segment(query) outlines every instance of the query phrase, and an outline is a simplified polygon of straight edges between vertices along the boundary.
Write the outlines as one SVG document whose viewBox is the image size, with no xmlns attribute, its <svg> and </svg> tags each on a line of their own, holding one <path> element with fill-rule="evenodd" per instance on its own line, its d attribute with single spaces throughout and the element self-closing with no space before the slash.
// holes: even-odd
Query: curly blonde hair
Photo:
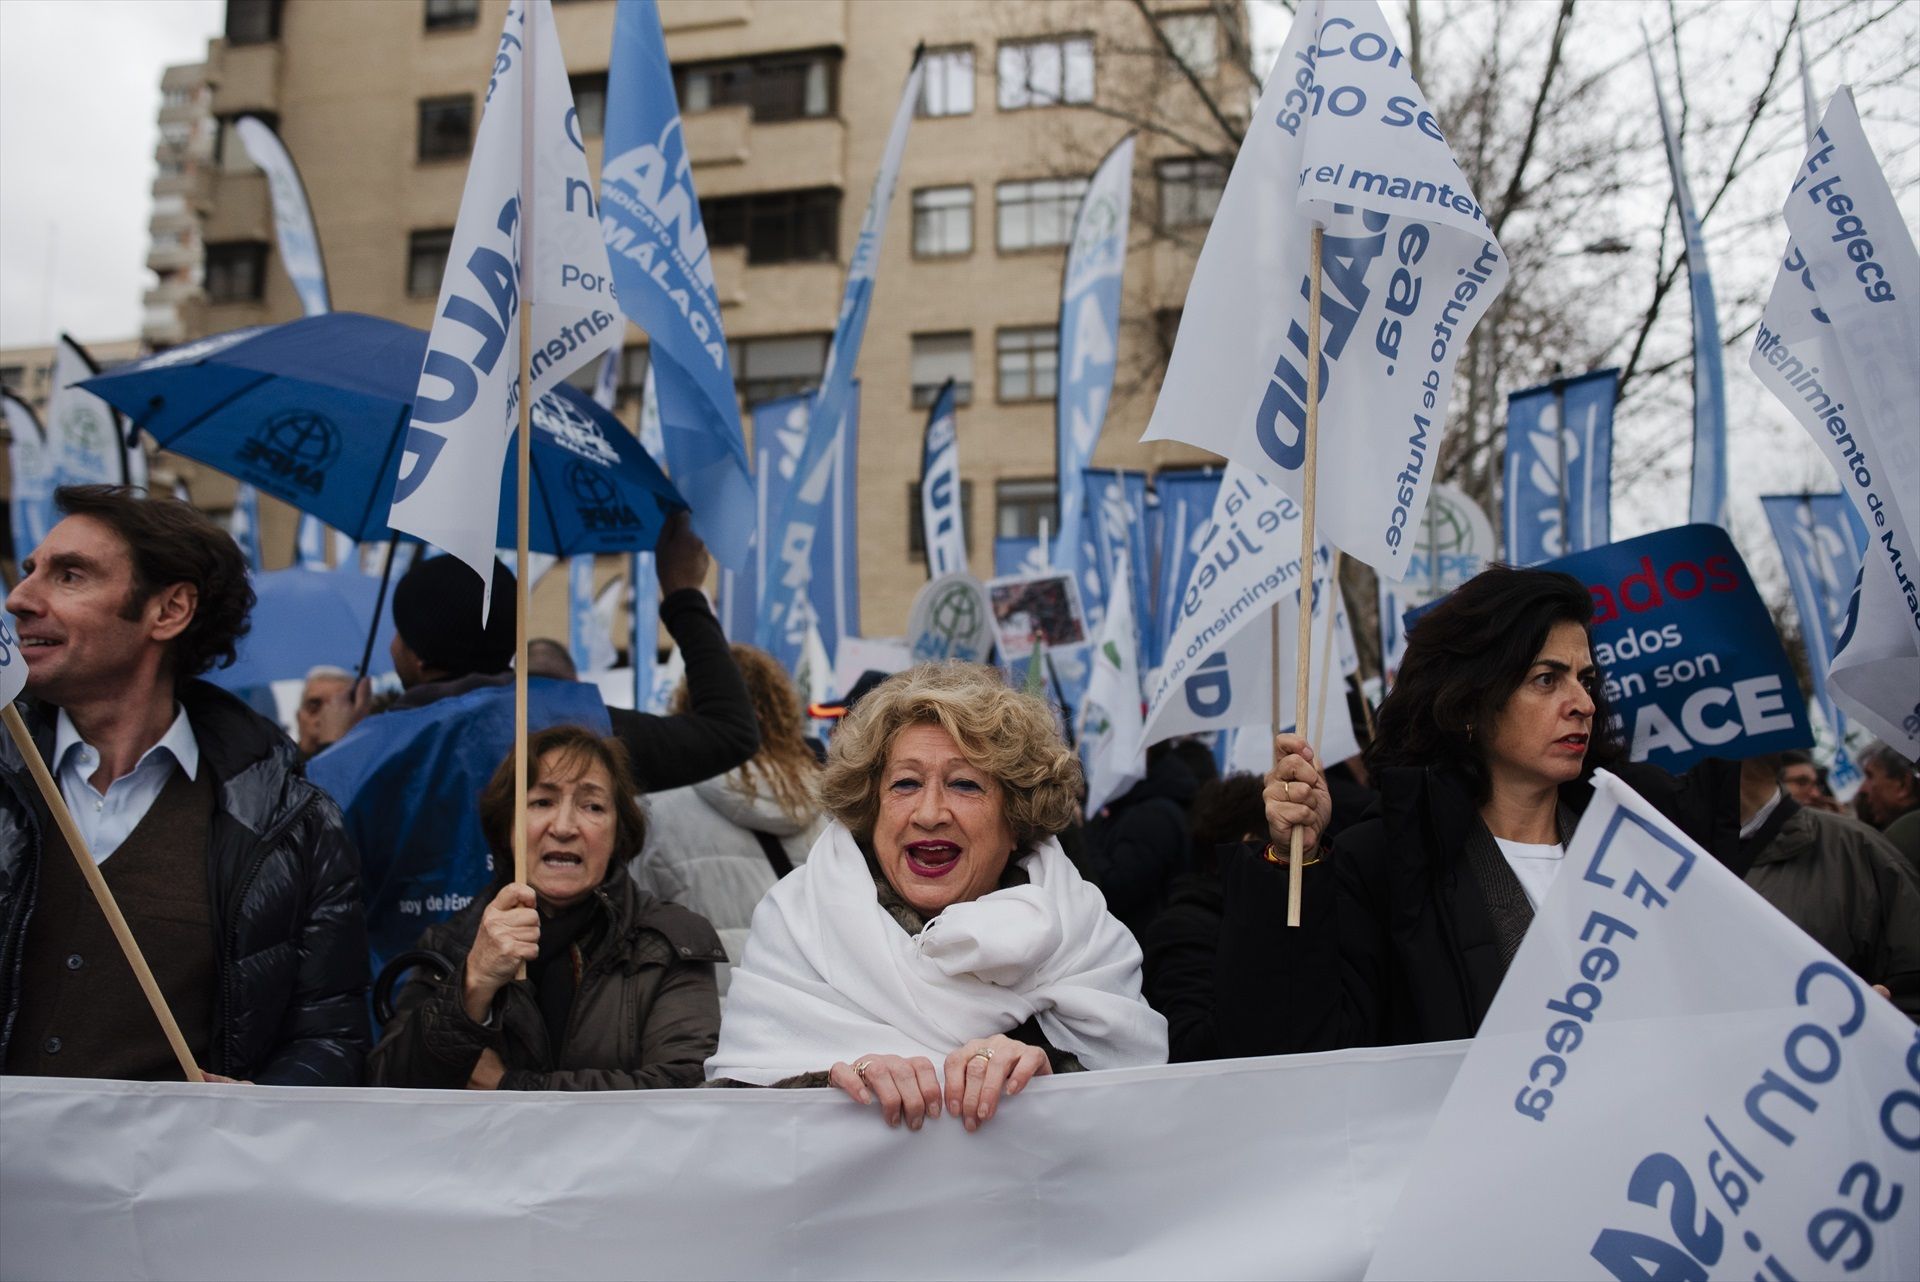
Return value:
<svg viewBox="0 0 1920 1282">
<path fill-rule="evenodd" d="M 870 843 L 878 814 L 882 776 L 892 744 L 899 731 L 914 725 L 938 725 L 952 738 L 965 759 L 1001 785 L 1005 816 L 1021 854 L 1069 826 L 1076 814 L 1082 773 L 1077 758 L 1062 742 L 1050 709 L 1041 700 L 1009 688 L 997 670 L 980 665 L 946 662 L 919 665 L 896 675 L 863 697 L 833 736 L 818 791 L 823 805 L 864 847 Z"/>
<path fill-rule="evenodd" d="M 761 745 L 755 755 L 735 772 L 740 791 L 750 795 L 758 790 L 756 781 L 770 793 L 780 810 L 795 823 L 805 823 L 815 814 L 814 785 L 821 766 L 807 744 L 800 697 L 793 682 L 770 654 L 749 645 L 734 644 L 729 648 L 747 687 L 759 726 Z M 690 708 L 690 696 L 684 680 L 676 690 L 671 703 L 672 712 L 685 714 Z"/>
</svg>

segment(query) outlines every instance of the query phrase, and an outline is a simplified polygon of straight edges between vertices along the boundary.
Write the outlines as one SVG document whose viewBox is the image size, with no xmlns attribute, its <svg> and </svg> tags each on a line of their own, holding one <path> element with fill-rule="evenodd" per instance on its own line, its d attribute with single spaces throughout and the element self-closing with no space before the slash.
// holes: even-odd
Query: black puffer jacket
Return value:
<svg viewBox="0 0 1920 1282">
<path fill-rule="evenodd" d="M 1461 774 L 1447 767 L 1399 767 L 1380 772 L 1380 804 L 1368 819 L 1334 838 L 1326 858 L 1303 869 L 1301 927 L 1285 928 L 1288 869 L 1262 860 L 1255 845 L 1228 850 L 1223 862 L 1224 915 L 1215 970 L 1217 1053 L 1234 1057 L 1470 1038 L 1476 1033 L 1507 970 L 1500 932 L 1466 854 L 1468 842 L 1486 831 Z M 1738 763 L 1712 760 L 1678 778 L 1650 765 L 1620 764 L 1610 770 L 1739 876 L 1746 871 L 1739 852 Z M 1576 819 L 1592 800 L 1592 784 L 1578 780 L 1559 788 L 1562 811 Z"/>
<path fill-rule="evenodd" d="M 1172 881 L 1189 870 L 1191 847 L 1188 808 L 1200 784 L 1186 764 L 1170 752 L 1154 760 L 1145 778 L 1106 806 L 1087 824 L 1081 862 L 1082 875 L 1102 892 L 1110 912 L 1139 938 L 1165 905 Z"/>
<path fill-rule="evenodd" d="M 366 1016 L 367 954 L 357 859 L 332 800 L 294 771 L 295 748 L 280 729 L 223 690 L 194 680 L 177 691 L 217 790 L 207 857 L 219 979 L 212 1050 L 206 1069 L 229 1076 L 274 1085 L 358 1085 L 370 1040 Z M 36 903 L 42 835 L 53 823 L 12 738 L 0 735 L 0 1061 L 4 1059 L 18 1009 L 22 947 Z M 55 711 L 24 701 L 20 707 L 44 759 L 53 751 Z"/>
</svg>

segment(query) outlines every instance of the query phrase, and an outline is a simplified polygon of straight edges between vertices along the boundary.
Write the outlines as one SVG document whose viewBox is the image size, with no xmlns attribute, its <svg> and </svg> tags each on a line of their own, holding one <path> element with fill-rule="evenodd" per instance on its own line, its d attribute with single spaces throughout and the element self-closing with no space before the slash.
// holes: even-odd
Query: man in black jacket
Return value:
<svg viewBox="0 0 1920 1282">
<path fill-rule="evenodd" d="M 235 698 L 195 678 L 219 662 L 231 662 L 254 598 L 233 540 L 189 506 L 116 486 L 63 487 L 56 496 L 65 517 L 22 564 L 25 577 L 8 597 L 28 667 L 25 718 L 87 846 L 133 931 L 196 1060 L 213 1076 L 272 1084 L 357 1085 L 369 1041 L 364 1005 L 367 967 L 357 859 L 332 802 L 295 772 L 295 749 L 284 733 Z M 176 1078 L 181 1070 L 11 739 L 0 744 L 0 1053 L 8 1073 L 146 1079 Z"/>
</svg>

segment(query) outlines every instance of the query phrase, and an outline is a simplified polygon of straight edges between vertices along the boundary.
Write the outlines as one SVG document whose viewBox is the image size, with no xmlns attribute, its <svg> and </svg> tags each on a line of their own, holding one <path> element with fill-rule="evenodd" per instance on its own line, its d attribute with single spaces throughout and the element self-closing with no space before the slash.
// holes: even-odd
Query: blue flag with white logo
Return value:
<svg viewBox="0 0 1920 1282">
<path fill-rule="evenodd" d="M 1114 578 L 1124 565 L 1131 580 L 1129 602 L 1150 600 L 1150 558 L 1146 520 L 1147 486 L 1144 472 L 1086 468 L 1081 473 L 1082 552 L 1081 593 L 1089 630 L 1097 635 L 1104 625 L 1107 603 L 1112 596 Z M 1145 652 L 1136 621 L 1136 655 Z"/>
<path fill-rule="evenodd" d="M 750 503 L 752 491 L 713 268 L 655 0 L 619 0 L 608 77 L 600 215 L 617 297 L 623 313 L 649 335 L 667 471 L 690 506 L 694 527 L 722 565 L 737 568 L 745 564 L 751 530 L 741 518 Z"/>
<path fill-rule="evenodd" d="M 950 573 L 968 572 L 966 537 L 962 512 L 955 409 L 955 381 L 949 377 L 936 396 L 930 410 L 923 440 L 920 497 L 920 512 L 929 580 Z"/>
<path fill-rule="evenodd" d="M 1504 485 L 1506 551 L 1511 564 L 1525 565 L 1610 543 L 1610 483 L 1613 411 L 1617 393 L 1618 370 L 1609 368 L 1513 393 L 1509 397 Z"/>
<path fill-rule="evenodd" d="M 1163 662 L 1165 645 L 1173 630 L 1182 593 L 1207 540 L 1207 532 L 1223 473 L 1214 470 L 1164 472 L 1155 477 L 1161 536 L 1156 557 L 1157 571 L 1151 616 L 1146 629 L 1149 635 L 1144 663 L 1149 673 Z"/>
<path fill-rule="evenodd" d="M 759 589 L 764 576 L 794 576 L 796 563 L 776 556 L 757 540 L 744 571 L 722 571 L 719 615 L 726 634 L 736 640 L 750 639 L 775 657 L 791 673 L 799 669 L 808 623 L 817 624 L 829 661 L 836 656 L 841 636 L 860 636 L 859 568 L 856 514 L 860 383 L 855 380 L 838 448 L 818 477 L 825 488 L 819 503 L 809 505 L 818 519 L 792 547 L 805 548 L 804 569 L 816 607 L 811 620 L 800 615 L 793 631 L 780 630 L 773 645 L 764 644 L 760 610 L 768 596 Z M 755 448 L 756 513 L 760 531 L 768 530 L 767 519 L 800 483 L 799 465 L 806 437 L 810 396 L 803 394 L 768 401 L 752 407 Z"/>
<path fill-rule="evenodd" d="M 997 536 L 994 542 L 994 573 L 996 577 L 1013 575 L 1033 571 L 1039 564 L 1039 539 L 1034 536 Z"/>
<path fill-rule="evenodd" d="M 1801 631 L 1816 700 L 1834 740 L 1833 784 L 1843 801 L 1858 782 L 1858 770 L 1845 746 L 1846 718 L 1828 692 L 1827 679 L 1839 638 L 1846 627 L 1854 586 L 1860 574 L 1868 535 L 1851 503 L 1841 493 L 1789 495 L 1762 495 L 1760 500 L 1781 551 L 1801 621 Z"/>
<path fill-rule="evenodd" d="M 794 472 L 797 481 L 786 488 L 782 500 L 767 511 L 776 519 L 760 522 L 760 559 L 780 566 L 777 576 L 761 569 L 756 644 L 779 657 L 793 671 L 809 622 L 805 615 L 825 615 L 830 607 L 820 594 L 810 593 L 811 546 L 823 524 L 835 449 L 852 414 L 854 372 L 870 308 L 886 222 L 915 105 L 919 100 L 925 69 L 918 49 L 897 107 L 854 250 L 823 380 L 809 406 Z M 836 632 L 826 618 L 819 618 L 819 628 L 832 656 Z"/>
<path fill-rule="evenodd" d="M 1650 41 L 1646 48 L 1654 82 L 1654 95 L 1673 182 L 1674 195 L 1686 244 L 1686 260 L 1692 301 L 1694 429 L 1690 522 L 1726 526 L 1727 476 L 1724 375 L 1714 293 L 1699 216 L 1685 171 L 1680 139 L 1673 133 Z"/>
<path fill-rule="evenodd" d="M 1130 133 L 1109 152 L 1091 179 L 1076 214 L 1063 278 L 1057 342 L 1056 463 L 1060 502 L 1054 562 L 1058 568 L 1081 577 L 1083 600 L 1090 584 L 1080 574 L 1085 547 L 1080 540 L 1082 492 L 1075 479 L 1090 463 L 1107 412 L 1117 359 L 1122 278 L 1126 255 L 1130 214 L 1134 137 Z M 1144 614 L 1145 597 L 1137 594 L 1132 599 L 1136 614 Z"/>
</svg>

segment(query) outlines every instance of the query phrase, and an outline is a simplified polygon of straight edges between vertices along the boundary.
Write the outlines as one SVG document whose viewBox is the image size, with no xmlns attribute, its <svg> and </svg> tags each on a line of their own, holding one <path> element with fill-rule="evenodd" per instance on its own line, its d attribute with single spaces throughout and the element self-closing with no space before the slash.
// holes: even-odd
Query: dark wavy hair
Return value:
<svg viewBox="0 0 1920 1282">
<path fill-rule="evenodd" d="M 1586 586 L 1570 574 L 1493 564 L 1444 598 L 1410 629 L 1405 657 L 1391 691 L 1378 710 L 1376 732 L 1365 758 L 1370 773 L 1394 766 L 1452 765 L 1467 777 L 1477 804 L 1486 801 L 1490 785 L 1482 738 L 1469 732 L 1469 726 L 1489 727 L 1524 679 L 1556 623 L 1573 622 L 1589 630 L 1593 602 Z M 1621 758 L 1602 681 L 1591 691 L 1595 707 L 1582 777 Z"/>
<path fill-rule="evenodd" d="M 250 629 L 249 615 L 256 601 L 244 559 L 233 538 L 192 506 L 179 500 L 148 495 L 135 486 L 80 485 L 59 487 L 54 494 L 57 507 L 64 515 L 89 517 L 110 526 L 128 546 L 135 584 L 121 616 L 136 620 L 155 592 L 182 582 L 194 587 L 198 599 L 191 621 L 169 647 L 168 660 L 175 683 L 199 676 L 215 666 L 230 666 L 236 659 L 236 644 Z"/>
</svg>

